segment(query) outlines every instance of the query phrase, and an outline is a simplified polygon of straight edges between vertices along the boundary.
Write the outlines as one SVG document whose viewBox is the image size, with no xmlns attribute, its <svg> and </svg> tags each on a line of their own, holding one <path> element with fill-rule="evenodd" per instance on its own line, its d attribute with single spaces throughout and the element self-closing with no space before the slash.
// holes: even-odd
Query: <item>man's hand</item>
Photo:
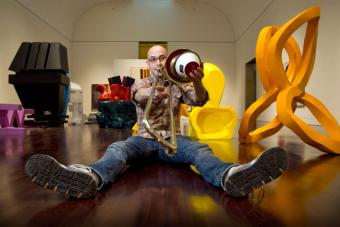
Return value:
<svg viewBox="0 0 340 227">
<path fill-rule="evenodd" d="M 201 84 L 202 80 L 204 76 L 204 73 L 201 67 L 198 67 L 197 69 L 192 72 L 191 71 L 189 75 L 188 75 L 191 81 L 195 84 Z"/>
<path fill-rule="evenodd" d="M 147 88 L 140 88 L 136 93 L 134 97 L 135 101 L 141 105 L 141 106 L 145 107 L 146 104 L 150 95 L 151 86 Z M 156 85 L 155 91 L 153 99 L 153 102 L 158 102 L 170 96 L 169 92 L 167 90 L 164 86 Z"/>
<path fill-rule="evenodd" d="M 164 86 L 157 85 L 155 89 L 154 99 L 157 101 L 164 99 L 170 96 L 169 92 L 168 92 Z"/>
</svg>

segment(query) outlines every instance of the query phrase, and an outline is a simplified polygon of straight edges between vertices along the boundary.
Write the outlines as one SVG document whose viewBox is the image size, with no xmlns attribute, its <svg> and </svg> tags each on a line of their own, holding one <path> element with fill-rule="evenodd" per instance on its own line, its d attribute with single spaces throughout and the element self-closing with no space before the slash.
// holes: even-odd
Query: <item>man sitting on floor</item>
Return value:
<svg viewBox="0 0 340 227">
<path fill-rule="evenodd" d="M 194 165 L 199 171 L 202 177 L 211 184 L 222 189 L 228 194 L 234 197 L 243 197 L 255 189 L 280 176 L 287 166 L 287 156 L 284 150 L 277 147 L 266 150 L 256 159 L 246 164 L 239 165 L 231 163 L 224 163 L 213 154 L 209 146 L 198 142 L 188 137 L 177 135 L 177 153 L 173 156 L 168 156 L 162 146 L 149 135 L 143 125 L 142 121 L 147 100 L 149 96 L 151 87 L 156 80 L 164 82 L 164 86 L 158 86 L 155 95 L 153 108 L 150 112 L 149 123 L 155 131 L 165 138 L 170 138 L 169 113 L 169 93 L 167 89 L 171 91 L 177 134 L 180 134 L 179 114 L 181 102 L 194 106 L 202 106 L 208 99 L 208 94 L 201 81 L 204 75 L 203 70 L 199 68 L 189 75 L 193 85 L 178 85 L 174 84 L 169 88 L 165 86 L 166 79 L 158 72 L 165 69 L 165 63 L 168 53 L 164 47 L 156 45 L 149 49 L 147 64 L 150 70 L 150 77 L 137 81 L 132 88 L 132 98 L 135 102 L 138 118 L 138 136 L 131 136 L 126 140 L 112 143 L 107 149 L 102 158 L 92 164 L 86 165 L 78 164 L 67 166 L 61 164 L 51 156 L 40 154 L 32 155 L 26 163 L 26 172 L 33 182 L 40 186 L 67 194 L 72 197 L 81 198 L 90 198 L 105 185 L 114 181 L 131 161 L 155 157 L 168 162 Z"/>
</svg>

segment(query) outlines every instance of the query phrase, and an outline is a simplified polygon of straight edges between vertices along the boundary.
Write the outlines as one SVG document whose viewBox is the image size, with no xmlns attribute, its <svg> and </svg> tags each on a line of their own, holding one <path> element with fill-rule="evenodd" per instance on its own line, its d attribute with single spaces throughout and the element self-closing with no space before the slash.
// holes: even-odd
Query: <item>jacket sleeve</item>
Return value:
<svg viewBox="0 0 340 227">
<path fill-rule="evenodd" d="M 202 106 L 209 100 L 209 96 L 207 91 L 205 100 L 201 101 L 198 101 L 197 98 L 194 87 L 191 85 L 183 85 L 179 87 L 182 93 L 183 102 L 191 106 Z"/>
</svg>

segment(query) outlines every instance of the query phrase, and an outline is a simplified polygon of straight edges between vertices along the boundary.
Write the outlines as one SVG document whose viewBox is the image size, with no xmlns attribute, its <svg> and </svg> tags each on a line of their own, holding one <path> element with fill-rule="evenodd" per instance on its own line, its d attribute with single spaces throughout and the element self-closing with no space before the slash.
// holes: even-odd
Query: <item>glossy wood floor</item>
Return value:
<svg viewBox="0 0 340 227">
<path fill-rule="evenodd" d="M 100 157 L 111 142 L 127 138 L 130 134 L 130 130 L 99 129 L 97 125 L 82 125 L 62 128 L 28 129 L 25 136 L 0 135 L 0 226 L 147 226 L 340 226 L 340 156 L 325 154 L 305 144 L 289 130 L 284 128 L 277 134 L 256 145 L 239 145 L 236 138 L 218 146 L 226 148 L 220 153 L 224 160 L 243 163 L 252 160 L 264 149 L 274 146 L 284 147 L 289 153 L 289 169 L 279 178 L 254 193 L 247 199 L 237 199 L 229 197 L 219 189 L 208 184 L 197 174 L 186 167 L 170 165 L 162 162 L 146 162 L 130 168 L 112 185 L 105 190 L 98 193 L 97 198 L 90 200 L 67 200 L 60 194 L 34 185 L 24 173 L 24 163 L 33 153 L 43 153 L 51 155 L 63 163 L 92 163 Z"/>
</svg>

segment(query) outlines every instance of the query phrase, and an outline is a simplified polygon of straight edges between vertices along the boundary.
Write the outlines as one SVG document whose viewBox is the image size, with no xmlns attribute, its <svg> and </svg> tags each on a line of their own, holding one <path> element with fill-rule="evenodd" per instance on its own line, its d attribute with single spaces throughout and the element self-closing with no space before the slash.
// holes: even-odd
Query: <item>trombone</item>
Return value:
<svg viewBox="0 0 340 227">
<path fill-rule="evenodd" d="M 172 98 L 171 93 L 171 89 L 173 84 L 181 85 L 191 83 L 190 77 L 188 77 L 189 73 L 192 72 L 199 67 L 204 65 L 201 61 L 199 56 L 194 52 L 186 49 L 178 49 L 171 53 L 167 59 L 165 65 L 165 69 L 161 70 L 160 68 L 158 71 L 160 76 L 161 75 L 169 81 L 168 91 L 169 93 L 170 129 L 171 136 L 170 137 L 170 141 L 168 141 L 164 138 L 152 128 L 149 122 L 149 117 L 157 85 L 159 85 L 159 80 L 156 80 L 153 84 L 151 88 L 150 94 L 144 111 L 144 115 L 142 123 L 148 133 L 158 142 L 164 147 L 167 155 L 172 156 L 176 154 L 177 145 L 176 140 L 176 128 L 174 119 Z"/>
</svg>

